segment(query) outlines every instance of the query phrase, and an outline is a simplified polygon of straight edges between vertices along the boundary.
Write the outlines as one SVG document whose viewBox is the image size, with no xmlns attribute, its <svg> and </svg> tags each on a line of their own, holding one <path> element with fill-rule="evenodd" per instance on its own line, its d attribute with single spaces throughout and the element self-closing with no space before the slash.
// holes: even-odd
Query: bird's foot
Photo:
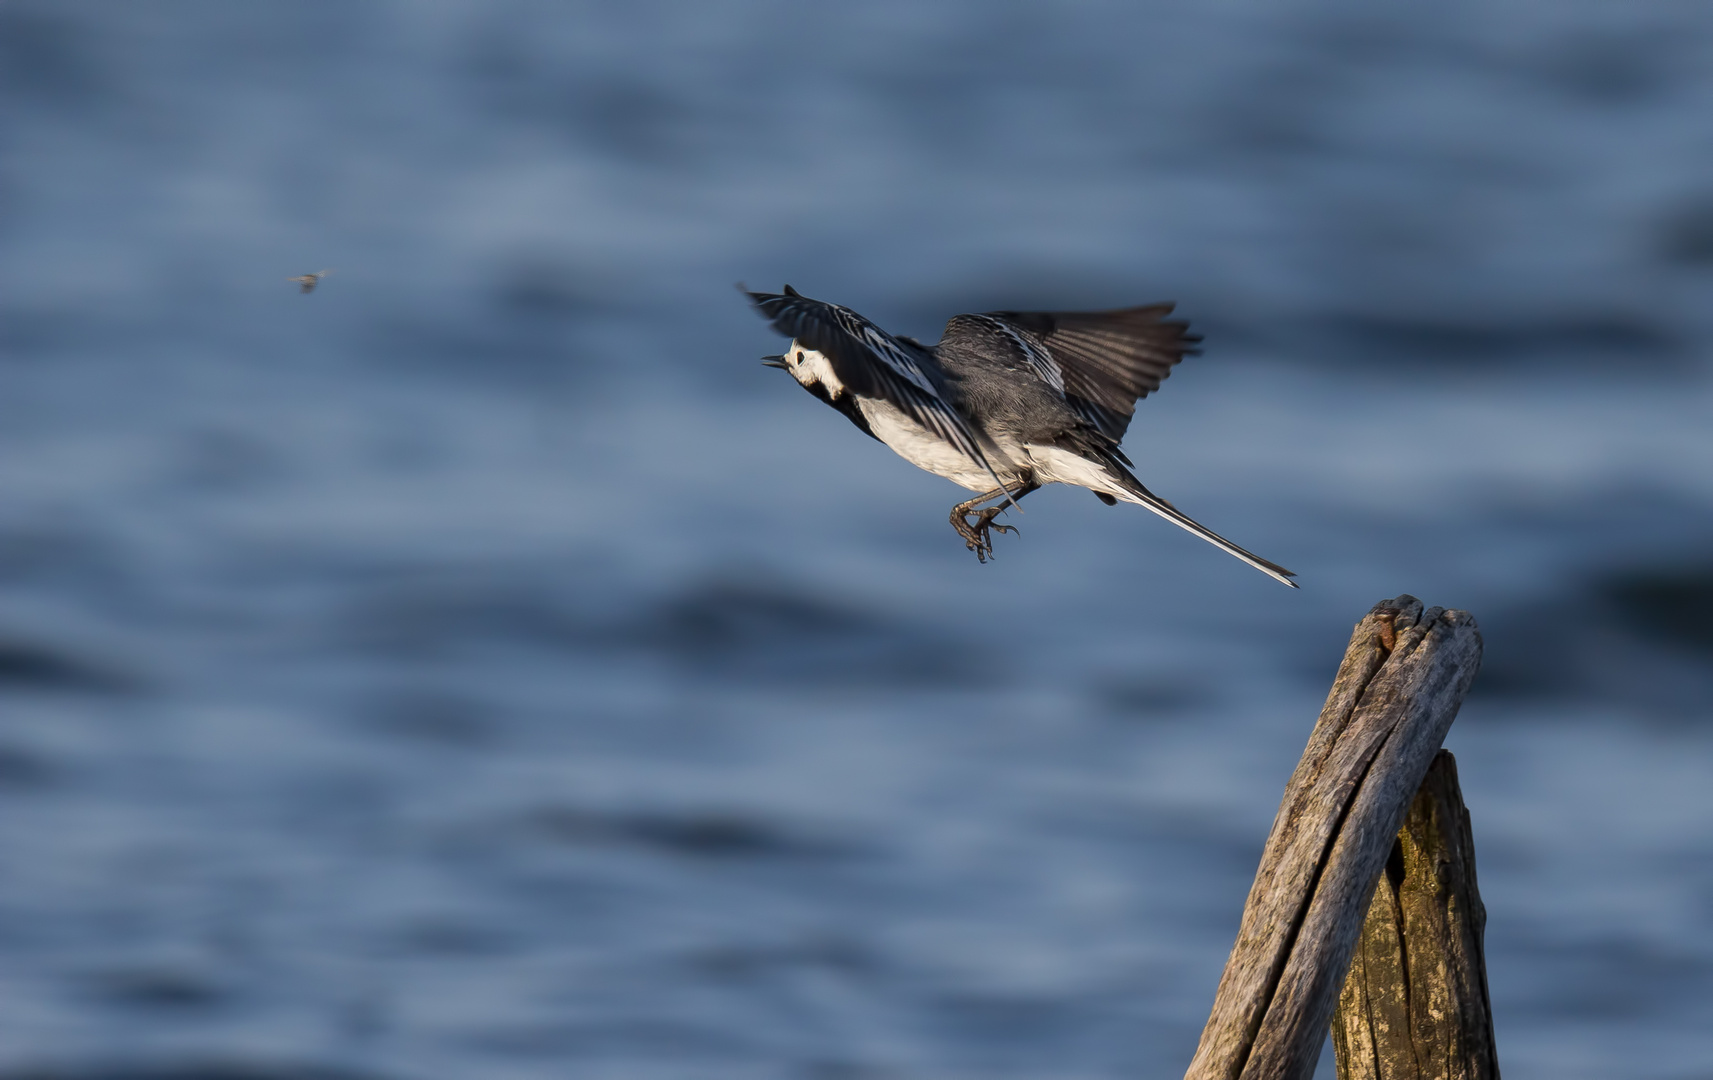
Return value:
<svg viewBox="0 0 1713 1080">
<path fill-rule="evenodd" d="M 994 518 L 1006 508 L 1004 504 L 979 511 L 973 515 L 973 522 L 971 515 L 954 510 L 950 520 L 954 528 L 965 541 L 968 549 L 976 553 L 979 561 L 984 563 L 993 556 L 991 532 L 995 530 L 1001 533 L 1018 533 L 1014 526 L 995 523 Z"/>
</svg>

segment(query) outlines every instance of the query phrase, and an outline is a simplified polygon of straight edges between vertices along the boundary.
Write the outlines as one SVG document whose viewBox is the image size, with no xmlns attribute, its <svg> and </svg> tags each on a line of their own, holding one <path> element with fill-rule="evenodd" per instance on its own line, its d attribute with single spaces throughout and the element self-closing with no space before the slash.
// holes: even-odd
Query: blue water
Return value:
<svg viewBox="0 0 1713 1080">
<path fill-rule="evenodd" d="M 1701 5 L 1510 4 L 1389 10 L 1344 3 L 1052 4 L 82 3 L 0 4 L 0 1077 L 751 1078 L 1176 1077 L 1189 1061 L 1271 816 L 1353 622 L 1376 600 L 1406 591 L 1477 615 L 1488 665 L 1450 739 L 1474 817 L 1499 1049 L 1507 1078 L 1704 1078 L 1713 1064 L 1713 456 L 1713 11 Z M 734 281 L 832 299 L 929 341 L 955 311 L 1176 301 L 1208 341 L 1141 410 L 1126 446 L 1150 488 L 1302 578 L 1294 593 L 1146 514 L 1059 489 L 1032 496 L 994 564 L 978 566 L 944 523 L 959 490 L 901 462 L 755 359 L 780 344 L 731 289 Z M 285 278 L 333 268 L 307 298 Z"/>
</svg>

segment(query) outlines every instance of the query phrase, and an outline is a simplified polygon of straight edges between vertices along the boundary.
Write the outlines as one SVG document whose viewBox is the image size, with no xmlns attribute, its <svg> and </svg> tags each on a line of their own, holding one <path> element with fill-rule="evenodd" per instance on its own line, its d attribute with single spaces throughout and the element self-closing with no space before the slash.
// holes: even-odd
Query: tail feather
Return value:
<svg viewBox="0 0 1713 1080">
<path fill-rule="evenodd" d="M 1118 483 L 1118 489 L 1110 492 L 1120 499 L 1144 507 L 1278 581 L 1293 588 L 1298 588 L 1293 572 L 1242 548 L 1188 517 L 1167 501 L 1153 494 L 1122 466 L 1109 459 L 1103 462 L 1107 471 Z"/>
<path fill-rule="evenodd" d="M 1119 498 L 1146 508 L 1280 582 L 1294 588 L 1300 587 L 1293 579 L 1295 573 L 1270 561 L 1255 555 L 1210 530 L 1144 490 L 1140 492 L 1123 492 Z"/>
</svg>

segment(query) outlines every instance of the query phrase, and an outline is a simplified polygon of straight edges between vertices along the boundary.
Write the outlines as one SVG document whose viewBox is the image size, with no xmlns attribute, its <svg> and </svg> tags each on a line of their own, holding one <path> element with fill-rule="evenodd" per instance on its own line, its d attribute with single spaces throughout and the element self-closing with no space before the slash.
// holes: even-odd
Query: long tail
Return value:
<svg viewBox="0 0 1713 1080">
<path fill-rule="evenodd" d="M 1109 459 L 1104 462 L 1107 471 L 1118 483 L 1118 489 L 1110 493 L 1118 498 L 1144 507 L 1278 581 L 1293 588 L 1298 588 L 1293 572 L 1246 550 L 1206 528 L 1148 490 L 1118 461 Z"/>
</svg>

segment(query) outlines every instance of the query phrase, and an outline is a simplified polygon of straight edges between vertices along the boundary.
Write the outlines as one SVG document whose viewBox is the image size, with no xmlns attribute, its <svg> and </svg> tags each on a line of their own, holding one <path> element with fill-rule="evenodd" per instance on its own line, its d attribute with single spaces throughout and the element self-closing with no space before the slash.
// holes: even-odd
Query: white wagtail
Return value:
<svg viewBox="0 0 1713 1080">
<path fill-rule="evenodd" d="M 886 332 L 848 308 L 806 298 L 787 285 L 782 294 L 748 293 L 755 306 L 792 343 L 784 354 L 762 358 L 764 364 L 786 370 L 808 391 L 849 418 L 857 427 L 923 469 L 982 494 L 952 509 L 950 523 L 982 562 L 992 555 L 991 530 L 1016 531 L 992 519 L 1044 484 L 1064 483 L 1087 488 L 1109 506 L 1120 500 L 1141 505 L 1286 585 L 1297 587 L 1291 572 L 1220 537 L 1146 489 L 1129 471 L 1130 461 L 1119 448 L 1138 400 L 1155 390 L 1199 339 L 1182 322 L 1167 319 L 1172 303 L 1098 312 L 996 312 L 954 315 L 936 346 Z"/>
</svg>

